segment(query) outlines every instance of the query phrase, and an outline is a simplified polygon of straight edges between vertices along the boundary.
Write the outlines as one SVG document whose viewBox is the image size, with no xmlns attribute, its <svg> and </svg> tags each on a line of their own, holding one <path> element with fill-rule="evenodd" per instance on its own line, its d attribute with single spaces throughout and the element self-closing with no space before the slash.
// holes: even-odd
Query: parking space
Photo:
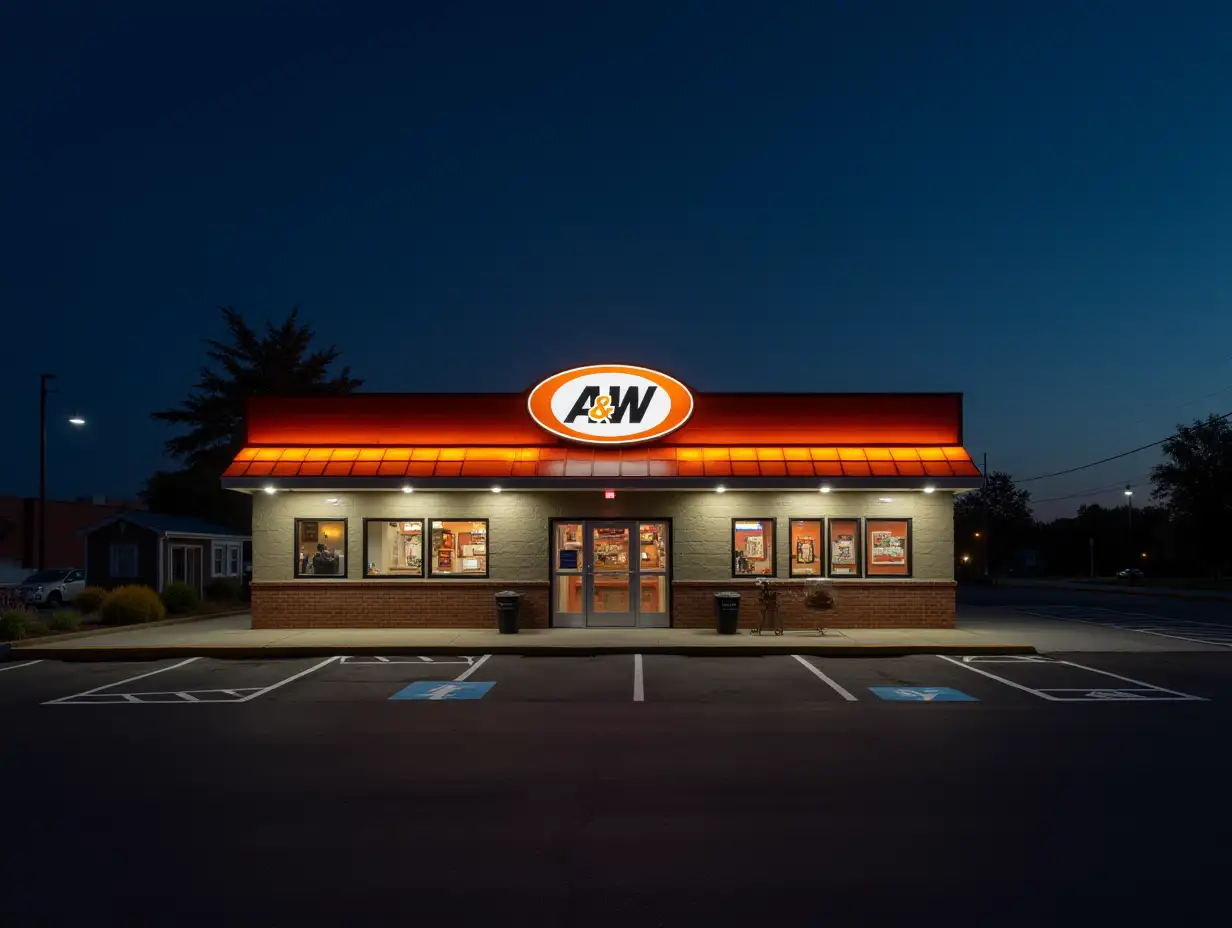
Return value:
<svg viewBox="0 0 1232 928">
<path fill-rule="evenodd" d="M 160 662 L 164 666 L 129 665 L 130 676 L 59 696 L 48 701 L 50 705 L 147 704 L 175 704 L 226 703 L 247 702 L 296 680 L 322 666 L 321 659 L 286 660 L 282 661 L 222 660 L 190 658 L 175 662 Z"/>
<path fill-rule="evenodd" d="M 1161 639 L 1232 649 L 1232 625 L 1203 619 L 1183 618 L 1154 613 L 1093 606 L 1065 604 L 1018 607 L 1017 611 L 1024 614 L 1132 632 Z"/>
<path fill-rule="evenodd" d="M 45 701 L 118 683 L 146 671 L 164 669 L 179 662 L 172 660 L 143 663 L 115 662 L 67 663 L 41 660 L 36 662 L 16 662 L 0 665 L 0 706 L 36 705 Z"/>
<path fill-rule="evenodd" d="M 467 678 L 484 665 L 484 657 L 424 657 L 414 656 L 364 657 L 340 656 L 300 680 L 293 686 L 282 687 L 261 697 L 270 700 L 284 702 L 336 702 L 390 700 L 409 685 L 419 682 L 449 682 Z"/>
<path fill-rule="evenodd" d="M 781 655 L 731 657 L 623 654 L 573 657 L 500 655 L 441 657 L 334 657 L 293 660 L 220 660 L 196 658 L 138 663 L 64 663 L 47 660 L 0 665 L 0 706 L 163 705 L 199 706 L 207 704 L 424 701 L 468 700 L 485 703 L 580 703 L 792 707 L 958 702 L 974 705 L 1010 706 L 1091 703 L 1194 702 L 1232 698 L 1232 681 L 1223 652 L 954 657 L 934 655 L 870 658 Z"/>
<path fill-rule="evenodd" d="M 647 655 L 644 659 L 644 692 L 646 702 L 738 703 L 752 705 L 786 705 L 822 702 L 842 702 L 846 699 L 839 691 L 790 655 L 773 655 L 758 657 L 692 657 L 672 655 Z"/>
<path fill-rule="evenodd" d="M 967 656 L 963 657 L 941 657 L 946 662 L 974 674 L 1050 702 L 1179 701 L 1204 701 L 1202 697 L 1186 692 L 1163 687 L 1140 679 L 1057 657 L 1040 656 L 1026 657 Z"/>
<path fill-rule="evenodd" d="M 1039 702 L 1028 693 L 967 672 L 935 655 L 913 655 L 887 659 L 845 659 L 805 657 L 806 661 L 860 701 L 927 703 L 937 701 L 929 696 L 932 690 L 948 689 L 956 691 L 985 704 L 1019 704 Z"/>
<path fill-rule="evenodd" d="M 495 685 L 485 699 L 494 702 L 526 701 L 538 702 L 627 703 L 634 702 L 636 660 L 634 655 L 602 655 L 582 657 L 539 657 L 508 655 L 496 655 L 481 672 L 472 677 L 477 681 L 496 681 Z"/>
</svg>

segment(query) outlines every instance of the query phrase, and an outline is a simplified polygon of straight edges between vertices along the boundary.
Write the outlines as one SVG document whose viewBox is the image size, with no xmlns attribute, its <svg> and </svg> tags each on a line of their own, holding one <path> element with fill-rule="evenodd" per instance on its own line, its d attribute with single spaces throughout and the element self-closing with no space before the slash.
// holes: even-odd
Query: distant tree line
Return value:
<svg viewBox="0 0 1232 928">
<path fill-rule="evenodd" d="M 958 496 L 955 503 L 955 549 L 958 576 L 976 577 L 985 574 L 985 558 L 991 575 L 1032 574 L 1063 576 L 1108 576 L 1131 566 L 1160 577 L 1224 577 L 1232 575 L 1232 546 L 1228 529 L 1232 514 L 1232 424 L 1227 416 L 1212 415 L 1177 427 L 1176 434 L 1160 446 L 1165 460 L 1151 471 L 1150 505 L 1136 505 L 1137 497 L 1127 497 L 1124 506 L 1082 505 L 1074 516 L 1043 522 L 1034 519 L 1029 492 L 1017 487 L 1008 473 L 990 472 L 986 488 Z"/>
</svg>

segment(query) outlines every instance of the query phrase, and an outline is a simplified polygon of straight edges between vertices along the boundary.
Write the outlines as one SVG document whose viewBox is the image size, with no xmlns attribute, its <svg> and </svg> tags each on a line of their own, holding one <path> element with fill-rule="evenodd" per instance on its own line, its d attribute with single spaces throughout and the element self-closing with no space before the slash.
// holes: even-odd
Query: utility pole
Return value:
<svg viewBox="0 0 1232 928">
<path fill-rule="evenodd" d="M 46 539 L 46 467 L 47 433 L 46 417 L 48 389 L 48 381 L 56 378 L 56 374 L 42 373 L 40 377 L 40 454 L 37 567 L 40 571 L 45 569 Z"/>
<path fill-rule="evenodd" d="M 988 483 L 988 466 L 987 455 L 986 451 L 983 455 L 983 477 L 982 500 L 982 530 L 981 534 L 983 570 L 985 579 L 990 577 L 988 528 L 989 516 Z"/>
<path fill-rule="evenodd" d="M 1133 492 L 1131 484 L 1127 484 L 1124 492 L 1127 499 L 1128 528 L 1127 543 L 1129 551 L 1126 560 L 1126 567 L 1133 567 L 1133 552 L 1135 547 L 1133 537 L 1133 515 L 1132 502 Z"/>
</svg>

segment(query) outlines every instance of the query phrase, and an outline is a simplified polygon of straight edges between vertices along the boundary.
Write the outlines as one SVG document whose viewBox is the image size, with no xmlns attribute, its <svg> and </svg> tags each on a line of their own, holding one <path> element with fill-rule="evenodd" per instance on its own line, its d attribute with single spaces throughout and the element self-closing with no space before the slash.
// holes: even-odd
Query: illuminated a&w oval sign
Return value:
<svg viewBox="0 0 1232 928">
<path fill-rule="evenodd" d="M 668 434 L 685 424 L 693 412 L 693 395 L 681 382 L 665 374 L 646 368 L 624 365 L 591 365 L 561 372 L 542 381 L 531 391 L 528 402 L 529 412 L 539 426 L 559 437 L 594 445 L 626 445 L 652 441 Z"/>
</svg>

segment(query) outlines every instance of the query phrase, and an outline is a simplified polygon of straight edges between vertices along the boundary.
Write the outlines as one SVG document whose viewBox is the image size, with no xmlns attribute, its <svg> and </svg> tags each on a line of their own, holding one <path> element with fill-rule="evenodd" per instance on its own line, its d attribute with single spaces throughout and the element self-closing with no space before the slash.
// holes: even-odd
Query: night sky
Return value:
<svg viewBox="0 0 1232 928">
<path fill-rule="evenodd" d="M 558 368 L 617 359 L 665 369 L 700 391 L 964 391 L 968 449 L 1021 478 L 1085 463 L 1167 435 L 1178 421 L 1232 409 L 1232 118 L 1232 5 L 1226 2 L 822 3 L 633 2 L 332 4 L 71 2 L 14 0 L 0 8 L 0 322 L 6 442 L 0 460 L 0 492 L 37 493 L 38 373 L 61 375 L 51 407 L 49 494 L 130 496 L 160 466 L 166 431 L 148 413 L 177 403 L 197 377 L 204 338 L 223 334 L 216 305 L 234 305 L 256 322 L 301 310 L 373 391 L 522 390 Z M 1037 499 L 1086 494 L 1038 506 L 1049 517 L 1088 501 L 1124 502 L 1116 486 L 1131 480 L 1145 496 L 1150 453 L 1028 486 Z M 90 420 L 81 431 L 63 422 L 73 412 Z"/>
</svg>

